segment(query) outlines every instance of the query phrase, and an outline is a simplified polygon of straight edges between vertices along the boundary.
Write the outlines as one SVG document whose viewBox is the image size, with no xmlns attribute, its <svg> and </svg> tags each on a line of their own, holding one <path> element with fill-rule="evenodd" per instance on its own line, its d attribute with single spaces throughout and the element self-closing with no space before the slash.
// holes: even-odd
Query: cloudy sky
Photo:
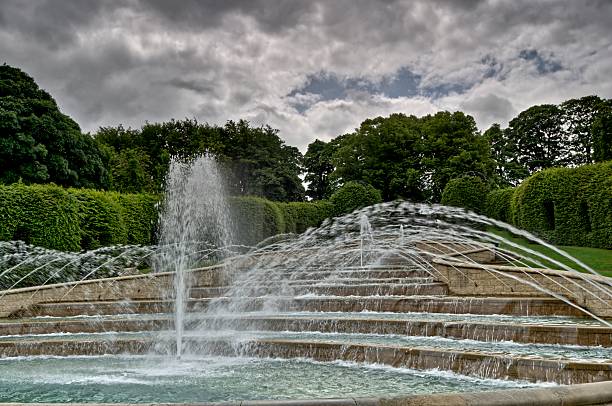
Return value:
<svg viewBox="0 0 612 406">
<path fill-rule="evenodd" d="M 228 119 L 246 118 L 256 125 L 271 124 L 289 144 L 303 148 L 315 138 L 326 140 L 357 127 L 364 118 L 398 112 L 421 115 L 441 110 L 462 110 L 474 115 L 481 130 L 496 122 L 505 123 L 532 104 L 553 103 L 589 94 L 612 98 L 612 1 L 456 0 L 441 1 L 307 0 L 128 0 L 122 1 L 0 0 L 0 61 L 23 69 L 54 96 L 64 112 L 76 119 L 85 131 L 94 131 L 100 126 L 119 125 L 139 127 L 145 122 L 188 117 L 220 125 Z"/>
</svg>

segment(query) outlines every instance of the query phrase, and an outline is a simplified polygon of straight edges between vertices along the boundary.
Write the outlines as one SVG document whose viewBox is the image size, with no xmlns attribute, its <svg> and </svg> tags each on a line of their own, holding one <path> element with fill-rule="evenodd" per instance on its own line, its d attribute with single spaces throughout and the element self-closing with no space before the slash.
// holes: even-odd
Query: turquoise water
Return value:
<svg viewBox="0 0 612 406">
<path fill-rule="evenodd" d="M 443 392 L 469 391 L 536 386 L 525 382 L 479 379 L 438 371 L 418 371 L 374 365 L 365 365 L 343 362 L 322 363 L 305 360 L 289 360 L 215 357 L 211 358 L 193 358 L 177 361 L 173 359 L 138 356 L 104 356 L 100 357 L 24 357 L 0 359 L 0 402 L 127 402 L 134 403 L 157 402 L 198 402 L 255 399 L 290 399 L 389 396 Z"/>
</svg>

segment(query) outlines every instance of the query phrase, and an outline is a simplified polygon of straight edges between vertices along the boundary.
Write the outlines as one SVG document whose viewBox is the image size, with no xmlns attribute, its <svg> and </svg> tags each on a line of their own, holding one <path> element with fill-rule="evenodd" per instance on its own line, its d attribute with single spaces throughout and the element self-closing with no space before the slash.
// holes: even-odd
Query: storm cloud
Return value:
<svg viewBox="0 0 612 406">
<path fill-rule="evenodd" d="M 220 124 L 229 119 L 247 118 L 254 124 L 271 124 L 289 144 L 303 148 L 315 138 L 327 139 L 355 128 L 364 118 L 396 112 L 420 115 L 442 110 L 463 110 L 473 115 L 482 131 L 495 121 L 505 125 L 515 114 L 536 103 L 558 103 L 569 98 L 592 94 L 612 98 L 612 1 L 475 1 L 249 0 L 189 0 L 178 2 L 159 0 L 94 1 L 66 0 L 0 0 L 0 62 L 23 68 L 56 98 L 63 111 L 75 118 L 85 131 L 95 131 L 99 126 L 119 125 L 139 127 L 145 122 L 187 117 Z"/>
</svg>

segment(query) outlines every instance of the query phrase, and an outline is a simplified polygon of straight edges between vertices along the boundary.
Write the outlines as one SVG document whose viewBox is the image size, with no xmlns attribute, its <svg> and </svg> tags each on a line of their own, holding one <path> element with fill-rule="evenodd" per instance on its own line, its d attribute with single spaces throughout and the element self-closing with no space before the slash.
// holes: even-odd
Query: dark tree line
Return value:
<svg viewBox="0 0 612 406">
<path fill-rule="evenodd" d="M 227 170 L 231 192 L 237 195 L 257 195 L 280 201 L 299 201 L 304 199 L 304 189 L 300 179 L 302 155 L 297 148 L 285 145 L 278 135 L 278 131 L 269 127 L 251 127 L 248 122 L 241 120 L 237 122 L 229 121 L 222 127 L 199 123 L 195 120 L 186 119 L 145 125 L 139 130 L 125 129 L 121 126 L 101 128 L 94 136 L 104 155 L 110 174 L 111 188 L 122 192 L 157 191 L 162 190 L 171 156 L 187 159 L 203 153 L 211 153 L 218 157 Z"/>
<path fill-rule="evenodd" d="M 418 118 L 401 114 L 365 120 L 354 132 L 342 135 L 327 143 L 317 140 L 310 144 L 305 155 L 304 167 L 307 173 L 305 180 L 309 183 L 307 195 L 316 199 L 329 197 L 339 184 L 354 181 L 370 184 L 380 190 L 384 200 L 406 198 L 418 201 L 439 202 L 445 186 L 451 179 L 466 175 L 479 177 L 492 188 L 516 185 L 536 171 L 557 166 L 575 166 L 612 159 L 612 100 L 604 100 L 594 95 L 568 100 L 559 105 L 536 105 L 522 112 L 510 122 L 506 129 L 496 123 L 481 135 L 471 117 L 459 112 L 454 113 L 444 112 Z"/>
<path fill-rule="evenodd" d="M 82 133 L 77 123 L 61 112 L 52 97 L 38 86 L 32 78 L 17 68 L 2 64 L 0 68 L 0 183 L 55 183 L 61 185 L 131 192 L 158 192 L 162 190 L 171 156 L 188 159 L 203 153 L 211 153 L 217 156 L 227 170 L 231 192 L 237 195 L 257 195 L 280 201 L 301 201 L 307 196 L 316 200 L 329 198 L 340 186 L 349 182 L 368 184 L 379 190 L 384 200 L 406 198 L 418 201 L 439 202 L 446 184 L 452 179 L 465 175 L 479 177 L 491 187 L 515 185 L 536 171 L 555 166 L 575 166 L 612 159 L 612 101 L 593 96 L 569 100 L 557 105 L 538 105 L 523 111 L 504 128 L 496 123 L 481 135 L 472 117 L 461 112 L 443 112 L 422 117 L 399 114 L 365 120 L 354 132 L 341 135 L 329 142 L 313 141 L 303 157 L 297 148 L 285 144 L 276 130 L 268 126 L 254 128 L 246 121 L 228 121 L 224 126 L 203 124 L 191 119 L 145 124 L 140 130 L 121 127 L 102 127 L 93 135 Z M 302 174 L 309 189 L 305 191 L 300 178 Z"/>
</svg>

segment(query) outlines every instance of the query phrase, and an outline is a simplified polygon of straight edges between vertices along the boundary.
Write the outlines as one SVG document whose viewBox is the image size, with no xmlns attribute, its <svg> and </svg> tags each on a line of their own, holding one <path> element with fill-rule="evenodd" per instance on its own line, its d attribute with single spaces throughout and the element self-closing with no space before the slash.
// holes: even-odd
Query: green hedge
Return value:
<svg viewBox="0 0 612 406">
<path fill-rule="evenodd" d="M 17 185 L 0 186 L 0 240 L 22 240 L 29 244 L 66 251 L 88 250 L 110 245 L 127 244 L 149 245 L 155 242 L 158 213 L 159 196 L 143 194 L 124 194 L 86 189 L 66 189 L 53 185 Z M 380 193 L 369 185 L 349 183 L 334 194 L 335 205 L 329 201 L 279 203 L 256 197 L 235 197 L 230 199 L 230 207 L 237 244 L 253 245 L 273 235 L 284 233 L 301 233 L 312 227 L 318 226 L 327 218 L 348 212 L 360 207 L 380 202 Z"/>
<path fill-rule="evenodd" d="M 280 203 L 257 197 L 234 197 L 230 199 L 231 212 L 234 223 L 234 235 L 237 243 L 252 246 L 265 239 L 274 235 L 284 233 L 301 233 L 312 227 L 317 227 L 327 218 L 332 216 L 334 211 L 331 203 L 327 201 Z"/>
<path fill-rule="evenodd" d="M 379 203 L 382 201 L 381 193 L 371 185 L 351 181 L 346 183 L 331 196 L 330 201 L 333 206 L 335 215 L 337 216 L 352 212 L 357 209 Z"/>
<path fill-rule="evenodd" d="M 157 195 L 147 194 L 116 194 L 117 203 L 121 207 L 122 211 L 123 221 L 127 230 L 127 244 L 149 245 L 156 242 L 156 237 L 159 211 L 158 207 L 161 198 Z"/>
<path fill-rule="evenodd" d="M 506 188 L 504 189 L 497 189 L 492 191 L 487 194 L 485 208 L 485 213 L 488 217 L 508 223 L 512 223 L 511 202 L 514 192 L 514 188 Z"/>
<path fill-rule="evenodd" d="M 38 185 L 28 186 L 21 184 L 17 184 L 10 186 L 0 186 L 0 240 L 22 240 L 34 245 L 66 251 L 73 251 L 80 249 L 79 210 L 79 203 L 77 199 L 61 187 L 53 185 Z"/>
<path fill-rule="evenodd" d="M 594 165 L 586 165 L 576 168 L 557 168 L 541 171 L 527 179 L 516 189 L 511 204 L 514 225 L 535 233 L 554 244 L 587 246 L 612 249 L 612 161 Z"/>
<path fill-rule="evenodd" d="M 86 189 L 69 189 L 69 193 L 74 196 L 79 202 L 78 208 L 80 233 L 81 237 L 80 242 L 80 248 L 88 250 L 100 247 L 127 243 L 127 229 L 123 219 L 123 211 L 121 207 L 117 202 L 117 193 L 109 193 Z"/>
<path fill-rule="evenodd" d="M 234 237 L 237 243 L 245 245 L 254 245 L 264 239 L 273 235 L 280 234 L 285 232 L 285 220 L 282 212 L 278 205 L 273 202 L 263 198 L 246 196 L 248 197 L 234 197 L 230 199 L 231 214 L 234 224 Z"/>
<path fill-rule="evenodd" d="M 98 191 L 87 189 L 66 189 L 53 185 L 31 185 L 15 184 L 10 186 L 0 185 L 0 240 L 21 240 L 33 245 L 65 251 L 74 251 L 118 244 L 135 244 L 148 245 L 154 243 L 154 232 L 157 221 L 157 197 L 152 195 L 132 195 Z"/>
<path fill-rule="evenodd" d="M 313 202 L 301 202 L 277 203 L 283 213 L 285 220 L 285 232 L 298 233 L 302 233 L 311 227 L 315 227 L 321 224 L 327 218 L 331 217 L 334 213 L 333 206 L 329 201 L 317 201 Z"/>
<path fill-rule="evenodd" d="M 485 182 L 480 177 L 466 176 L 451 179 L 445 187 L 442 194 L 441 203 L 444 205 L 460 207 L 479 213 L 483 213 L 485 208 L 485 204 L 488 188 Z"/>
</svg>

